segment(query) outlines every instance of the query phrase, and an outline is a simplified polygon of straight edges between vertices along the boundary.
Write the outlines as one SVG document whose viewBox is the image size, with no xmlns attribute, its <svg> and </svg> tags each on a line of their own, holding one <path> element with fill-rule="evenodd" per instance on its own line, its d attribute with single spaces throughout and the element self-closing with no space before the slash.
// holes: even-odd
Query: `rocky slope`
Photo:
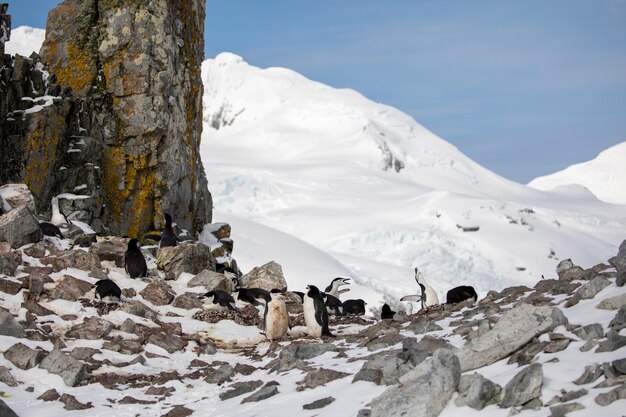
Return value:
<svg viewBox="0 0 626 417">
<path fill-rule="evenodd" d="M 380 321 L 372 317 L 334 317 L 330 324 L 336 338 L 312 339 L 306 336 L 297 304 L 292 304 L 293 327 L 284 341 L 268 343 L 260 332 L 258 311 L 242 304 L 237 312 L 207 311 L 199 295 L 213 288 L 232 290 L 232 280 L 215 271 L 216 260 L 230 260 L 228 225 L 214 225 L 205 235 L 208 246 L 190 241 L 171 249 L 144 248 L 150 270 L 148 279 L 129 279 L 122 268 L 127 239 L 111 237 L 86 245 L 83 232 L 70 228 L 65 239 L 43 238 L 26 225 L 37 225 L 28 208 L 16 206 L 0 219 L 0 290 L 0 384 L 5 405 L 21 417 L 65 415 L 68 409 L 78 416 L 131 415 L 187 416 L 288 415 L 400 415 L 406 411 L 421 416 L 487 415 L 502 416 L 514 414 L 562 416 L 571 412 L 578 416 L 620 415 L 626 399 L 626 338 L 623 334 L 626 323 L 626 240 L 618 254 L 606 263 L 585 270 L 566 260 L 560 263 L 554 276 L 540 281 L 532 288 L 521 286 L 490 292 L 478 304 L 437 305 L 409 316 L 400 311 L 393 320 Z M 94 300 L 92 284 L 108 277 L 122 288 L 121 301 Z M 279 265 L 271 264 L 252 271 L 242 282 L 263 278 L 285 286 Z M 72 246 L 81 241 L 86 247 Z"/>
</svg>

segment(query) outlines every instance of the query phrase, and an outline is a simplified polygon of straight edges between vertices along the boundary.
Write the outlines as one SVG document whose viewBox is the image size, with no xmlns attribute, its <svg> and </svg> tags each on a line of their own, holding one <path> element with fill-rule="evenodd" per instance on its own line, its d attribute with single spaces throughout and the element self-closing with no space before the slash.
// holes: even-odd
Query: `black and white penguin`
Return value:
<svg viewBox="0 0 626 417">
<path fill-rule="evenodd" d="M 51 200 L 52 215 L 50 221 L 53 225 L 62 226 L 60 225 L 66 226 L 71 223 L 61 211 L 59 207 L 58 197 L 54 196 Z"/>
<path fill-rule="evenodd" d="M 53 237 L 57 237 L 61 239 L 65 239 L 59 227 L 51 223 L 47 222 L 40 222 L 39 225 L 41 230 L 44 235 Z"/>
<path fill-rule="evenodd" d="M 340 294 L 347 292 L 351 289 L 347 288 L 341 288 L 342 286 L 349 285 L 350 278 L 337 277 L 332 280 L 330 284 L 326 287 L 324 292 L 333 296 L 340 299 Z"/>
<path fill-rule="evenodd" d="M 304 296 L 303 308 L 304 312 L 304 318 L 309 336 L 316 337 L 327 336 L 334 337 L 330 332 L 328 325 L 328 314 L 321 294 L 318 288 L 313 285 L 307 285 L 307 292 Z"/>
<path fill-rule="evenodd" d="M 344 314 L 363 315 L 365 314 L 365 305 L 367 304 L 364 300 L 360 299 L 351 299 L 343 302 L 343 310 Z"/>
<path fill-rule="evenodd" d="M 125 264 L 125 269 L 128 274 L 131 278 L 143 277 L 147 276 L 147 266 L 146 261 L 141 251 L 138 246 L 138 240 L 133 238 L 128 242 L 128 246 L 124 256 Z"/>
<path fill-rule="evenodd" d="M 448 291 L 446 297 L 446 303 L 449 304 L 459 303 L 466 300 L 472 299 L 476 302 L 478 296 L 475 290 L 472 286 L 458 286 Z"/>
<path fill-rule="evenodd" d="M 382 320 L 389 319 L 393 319 L 393 318 L 396 313 L 395 311 L 391 310 L 391 309 L 389 305 L 385 303 L 382 307 L 381 314 L 381 318 Z"/>
<path fill-rule="evenodd" d="M 255 307 L 267 304 L 271 299 L 270 292 L 260 288 L 237 288 L 237 299 L 251 304 L 255 306 Z"/>
<path fill-rule="evenodd" d="M 267 339 L 271 341 L 282 339 L 287 333 L 290 327 L 289 316 L 285 302 L 281 293 L 272 291 L 270 294 L 270 300 L 265 304 L 264 323 L 265 334 Z"/>
<path fill-rule="evenodd" d="M 226 309 L 234 311 L 237 310 L 234 298 L 228 293 L 222 290 L 214 290 L 204 294 L 204 297 L 208 299 L 206 305 L 207 309 L 217 309 L 224 310 Z"/>
<path fill-rule="evenodd" d="M 325 302 L 325 305 L 329 314 L 342 316 L 344 315 L 343 310 L 343 303 L 336 297 L 328 293 L 323 292 L 322 296 Z"/>
<path fill-rule="evenodd" d="M 434 305 L 439 304 L 439 300 L 437 294 L 432 287 L 430 287 L 424 278 L 423 274 L 419 271 L 417 267 L 415 269 L 415 279 L 421 289 L 422 293 L 422 297 L 423 307 L 428 307 Z"/>
<path fill-rule="evenodd" d="M 165 221 L 165 226 L 161 236 L 159 244 L 159 248 L 175 246 L 179 245 L 178 244 L 178 239 L 172 228 L 172 219 L 169 214 L 165 213 L 164 215 Z"/>
<path fill-rule="evenodd" d="M 121 290 L 119 286 L 113 281 L 109 279 L 98 280 L 94 285 L 95 289 L 94 299 L 97 295 L 101 300 L 107 296 L 116 297 L 119 301 L 121 298 Z"/>
</svg>

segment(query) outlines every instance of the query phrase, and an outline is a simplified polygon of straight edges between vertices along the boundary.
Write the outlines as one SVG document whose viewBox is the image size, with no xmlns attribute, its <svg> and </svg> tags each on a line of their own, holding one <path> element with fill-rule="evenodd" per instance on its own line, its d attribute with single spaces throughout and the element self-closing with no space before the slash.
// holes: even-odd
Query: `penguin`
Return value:
<svg viewBox="0 0 626 417">
<path fill-rule="evenodd" d="M 167 247 L 172 246 L 177 246 L 178 242 L 178 239 L 172 228 L 172 219 L 169 214 L 165 213 L 164 215 L 165 219 L 165 227 L 161 235 L 160 243 L 159 244 L 159 248 Z"/>
<path fill-rule="evenodd" d="M 396 313 L 395 311 L 391 310 L 390 306 L 389 305 L 385 303 L 382 307 L 381 315 L 381 319 L 383 320 L 388 319 L 393 319 L 393 318 Z"/>
<path fill-rule="evenodd" d="M 97 295 L 101 300 L 105 297 L 109 296 L 116 297 L 119 301 L 121 298 L 121 290 L 119 286 L 113 281 L 109 279 L 98 280 L 94 285 L 95 289 L 94 299 Z"/>
<path fill-rule="evenodd" d="M 128 246 L 124 256 L 125 265 L 125 269 L 128 274 L 130 278 L 145 277 L 147 276 L 147 266 L 146 261 L 141 251 L 138 246 L 138 240 L 133 238 L 128 242 Z"/>
<path fill-rule="evenodd" d="M 344 315 L 342 302 L 337 298 L 329 294 L 324 292 L 325 293 L 321 293 L 324 300 L 326 308 L 327 308 L 328 314 L 342 316 Z"/>
<path fill-rule="evenodd" d="M 39 225 L 41 230 L 44 235 L 53 237 L 57 237 L 61 239 L 65 239 L 61 231 L 58 226 L 48 222 L 40 222 Z"/>
<path fill-rule="evenodd" d="M 298 291 L 293 291 L 293 293 L 297 295 L 301 300 L 302 303 L 304 303 L 304 294 L 305 296 L 304 292 Z"/>
<path fill-rule="evenodd" d="M 439 304 L 439 300 L 437 294 L 431 286 L 430 288 L 423 275 L 416 266 L 415 271 L 415 279 L 419 286 L 422 291 L 422 308 L 427 307 L 434 305 Z"/>
<path fill-rule="evenodd" d="M 289 316 L 285 302 L 281 293 L 272 291 L 270 293 L 270 300 L 265 304 L 264 323 L 265 334 L 267 339 L 271 341 L 281 339 L 286 335 L 288 330 L 290 327 Z"/>
<path fill-rule="evenodd" d="M 57 226 L 70 224 L 70 223 L 64 214 L 60 210 L 58 201 L 58 197 L 54 196 L 51 200 L 52 212 L 52 216 L 49 222 Z"/>
<path fill-rule="evenodd" d="M 365 305 L 367 304 L 364 300 L 360 299 L 351 299 L 343 302 L 343 310 L 344 314 L 365 315 Z"/>
<path fill-rule="evenodd" d="M 255 306 L 255 307 L 267 304 L 271 299 L 270 292 L 260 288 L 237 288 L 237 299 L 251 304 Z"/>
<path fill-rule="evenodd" d="M 234 298 L 228 293 L 222 290 L 213 290 L 203 295 L 204 297 L 209 299 L 207 303 L 208 305 L 208 309 L 214 309 L 225 310 L 227 309 L 233 311 L 237 311 Z"/>
<path fill-rule="evenodd" d="M 350 290 L 349 288 L 340 289 L 340 287 L 345 285 L 349 285 L 350 278 L 337 277 L 332 280 L 330 284 L 326 287 L 324 292 L 333 296 L 339 298 L 341 294 Z"/>
<path fill-rule="evenodd" d="M 318 288 L 313 285 L 307 285 L 307 292 L 304 297 L 303 309 L 304 311 L 304 318 L 309 336 L 316 337 L 327 336 L 334 337 L 330 332 L 328 325 L 328 314 L 321 294 Z"/>
<path fill-rule="evenodd" d="M 448 291 L 446 295 L 446 304 L 450 304 L 459 303 L 466 300 L 471 299 L 477 302 L 477 294 L 475 290 L 472 286 L 458 286 Z"/>
<path fill-rule="evenodd" d="M 406 295 L 408 296 L 403 296 L 400 300 L 400 301 L 407 302 L 406 309 L 406 314 L 410 316 L 413 312 L 413 303 L 420 302 L 421 304 L 421 308 L 424 308 L 423 299 L 423 295 Z"/>
</svg>

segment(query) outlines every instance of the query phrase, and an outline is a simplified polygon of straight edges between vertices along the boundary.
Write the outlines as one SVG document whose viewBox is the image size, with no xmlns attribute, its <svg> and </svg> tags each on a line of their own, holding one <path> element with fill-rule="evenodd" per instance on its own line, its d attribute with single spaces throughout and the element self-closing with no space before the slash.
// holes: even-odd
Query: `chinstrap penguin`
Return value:
<svg viewBox="0 0 626 417">
<path fill-rule="evenodd" d="M 334 337 L 330 332 L 328 325 L 328 314 L 321 294 L 318 288 L 313 285 L 307 285 L 307 292 L 304 296 L 303 308 L 304 312 L 304 318 L 309 336 L 316 337 L 327 336 Z"/>
<path fill-rule="evenodd" d="M 226 309 L 234 311 L 237 310 L 234 298 L 228 293 L 222 290 L 214 290 L 204 294 L 204 297 L 208 299 L 207 304 L 208 309 L 219 309 L 223 310 Z"/>
<path fill-rule="evenodd" d="M 478 296 L 475 290 L 472 286 L 458 286 L 448 291 L 446 297 L 446 303 L 451 304 L 458 303 L 470 299 L 477 301 Z"/>
<path fill-rule="evenodd" d="M 260 288 L 236 288 L 237 295 L 237 299 L 244 302 L 250 303 L 256 307 L 262 305 L 266 305 L 270 300 L 270 292 Z"/>
<path fill-rule="evenodd" d="M 343 286 L 349 285 L 350 278 L 337 277 L 333 279 L 329 285 L 325 288 L 324 292 L 333 296 L 340 299 L 340 294 L 351 290 L 348 288 L 340 288 Z"/>
<path fill-rule="evenodd" d="M 365 305 L 367 304 L 364 300 L 360 299 L 351 299 L 343 302 L 343 310 L 344 314 L 363 315 L 365 314 Z"/>
<path fill-rule="evenodd" d="M 175 246 L 179 245 L 178 244 L 178 239 L 172 228 L 172 219 L 169 214 L 165 213 L 164 215 L 165 221 L 165 226 L 163 231 L 161 237 L 159 244 L 159 248 Z"/>
<path fill-rule="evenodd" d="M 106 279 L 97 281 L 94 285 L 95 289 L 94 299 L 97 295 L 101 300 L 107 296 L 116 297 L 119 301 L 121 298 L 121 289 L 116 283 L 109 279 Z"/>
<path fill-rule="evenodd" d="M 143 277 L 147 276 L 147 266 L 146 261 L 141 251 L 138 246 L 138 240 L 133 238 L 128 242 L 128 246 L 127 250 L 124 255 L 125 265 L 125 269 L 128 274 L 131 278 Z"/>
<path fill-rule="evenodd" d="M 386 319 L 393 319 L 393 318 L 396 313 L 395 311 L 391 310 L 390 306 L 389 305 L 385 303 L 382 307 L 381 314 L 381 319 L 385 320 Z"/>
<path fill-rule="evenodd" d="M 327 307 L 328 314 L 335 315 L 344 316 L 343 309 L 343 303 L 339 299 L 328 293 L 323 292 L 322 294 L 323 300 L 324 298 L 326 309 Z"/>
<path fill-rule="evenodd" d="M 44 235 L 52 237 L 57 237 L 61 239 L 65 238 L 64 237 L 59 227 L 51 223 L 47 222 L 40 222 L 39 225 L 41 230 Z"/>
<path fill-rule="evenodd" d="M 265 334 L 267 339 L 271 341 L 282 339 L 287 333 L 290 327 L 289 316 L 285 302 L 281 293 L 272 291 L 270 294 L 271 300 L 265 304 L 264 323 Z"/>
</svg>

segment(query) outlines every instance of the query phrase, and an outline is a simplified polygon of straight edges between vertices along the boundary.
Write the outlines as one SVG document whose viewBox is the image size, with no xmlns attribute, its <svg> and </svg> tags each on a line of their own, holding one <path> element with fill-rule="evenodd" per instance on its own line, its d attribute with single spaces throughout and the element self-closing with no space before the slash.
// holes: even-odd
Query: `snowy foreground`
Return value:
<svg viewBox="0 0 626 417">
<path fill-rule="evenodd" d="M 470 369 L 507 342 L 519 344 L 491 364 L 464 372 L 465 376 L 478 373 L 503 388 L 530 363 L 541 364 L 540 388 L 527 407 L 488 405 L 480 411 L 459 404 L 458 384 L 437 397 L 445 399 L 441 416 L 509 416 L 512 408 L 521 412 L 520 416 L 550 416 L 549 406 L 560 406 L 559 397 L 566 405 L 580 409 L 571 416 L 622 416 L 626 403 L 622 398 L 610 403 L 607 398 L 624 394 L 624 365 L 610 365 L 626 356 L 625 287 L 616 287 L 613 269 L 606 265 L 584 273 L 594 281 L 545 280 L 535 290 L 522 287 L 510 288 L 499 294 L 493 293 L 475 305 L 460 305 L 455 308 L 437 306 L 411 316 L 400 315 L 397 320 L 380 322 L 374 317 L 333 319 L 331 329 L 337 338 L 309 339 L 299 323 L 290 331 L 287 340 L 270 345 L 256 326 L 241 325 L 227 319 L 212 324 L 198 318 L 202 308 L 173 307 L 178 304 L 154 305 L 140 294 L 150 281 L 164 275 L 155 269 L 154 258 L 148 257 L 153 279 L 131 280 L 114 262 L 101 260 L 102 267 L 90 272 L 70 267 L 53 272 L 45 267 L 80 258 L 76 248 L 67 259 L 69 242 L 53 239 L 54 244 L 28 245 L 17 251 L 23 262 L 14 275 L 1 278 L 0 306 L 25 328 L 26 337 L 1 336 L 0 383 L 4 401 L 21 417 L 58 416 L 87 416 L 187 415 L 236 416 L 354 416 L 372 403 L 374 415 L 382 415 L 376 409 L 377 397 L 393 391 L 401 374 L 413 375 L 433 361 L 429 359 L 415 365 L 403 358 L 429 356 L 441 346 L 451 350 L 461 359 L 461 366 Z M 77 359 L 87 372 L 87 379 L 72 388 L 60 377 L 36 366 L 23 370 L 7 358 L 7 351 L 19 343 L 49 354 L 55 347 Z M 120 303 L 95 302 L 92 289 L 72 302 L 61 290 L 70 279 L 74 288 L 98 281 L 95 276 L 112 278 L 125 292 Z M 519 310 L 553 311 L 554 305 L 567 318 L 528 335 L 526 331 L 555 319 L 555 312 L 536 323 L 530 318 L 512 335 L 506 333 L 511 325 L 498 326 L 499 319 Z M 187 286 L 193 275 L 184 273 L 176 281 L 167 281 L 176 298 L 203 293 L 205 288 Z M 38 296 L 29 281 L 35 274 L 46 274 L 51 278 Z M 495 336 L 497 345 L 481 353 L 479 348 Z M 421 342 L 415 350 L 406 351 L 408 337 Z M 3 330 L 14 325 L 3 315 Z M 599 365 L 585 376 L 585 367 Z M 425 383 L 421 389 L 436 389 Z M 477 351 L 467 347 L 469 339 Z"/>
</svg>

